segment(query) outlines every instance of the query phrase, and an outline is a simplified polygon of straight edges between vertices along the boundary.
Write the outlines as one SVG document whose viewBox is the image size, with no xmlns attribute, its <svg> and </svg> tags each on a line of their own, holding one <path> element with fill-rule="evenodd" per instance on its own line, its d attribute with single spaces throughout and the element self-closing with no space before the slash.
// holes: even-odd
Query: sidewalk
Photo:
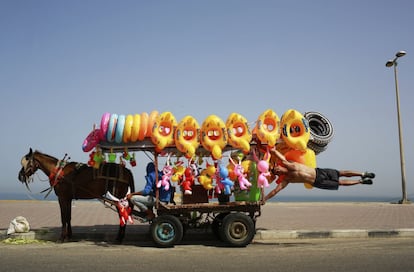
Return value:
<svg viewBox="0 0 414 272">
<path fill-rule="evenodd" d="M 334 238 L 359 237 L 363 238 L 372 237 L 414 237 L 414 204 L 396 204 L 372 202 L 357 203 L 313 202 L 290 203 L 286 202 L 269 202 L 261 208 L 262 214 L 257 220 L 255 240 L 270 240 L 300 238 Z M 0 200 L 0 239 L 8 238 L 5 234 L 11 220 L 17 216 L 24 216 L 29 222 L 31 229 L 30 234 L 16 235 L 12 237 L 27 237 L 39 239 L 53 240 L 59 237 L 61 227 L 59 205 L 57 201 L 5 200 Z M 73 235 L 75 239 L 85 239 L 106 240 L 113 239 L 117 233 L 119 220 L 116 212 L 104 206 L 101 202 L 78 200 L 73 202 L 72 209 L 72 223 Z M 125 240 L 148 239 L 149 224 L 136 222 L 128 225 Z"/>
</svg>

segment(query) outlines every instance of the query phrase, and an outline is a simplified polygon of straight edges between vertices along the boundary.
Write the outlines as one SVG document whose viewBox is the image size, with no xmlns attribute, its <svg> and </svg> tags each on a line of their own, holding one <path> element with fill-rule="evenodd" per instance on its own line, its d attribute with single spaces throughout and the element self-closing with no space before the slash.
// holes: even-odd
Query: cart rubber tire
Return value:
<svg viewBox="0 0 414 272">
<path fill-rule="evenodd" d="M 166 248 L 167 247 L 171 247 L 178 243 L 182 241 L 184 231 L 183 230 L 183 226 L 180 220 L 176 216 L 170 215 L 161 215 L 154 219 L 151 225 L 150 230 L 151 236 L 153 240 L 157 245 L 157 246 Z"/>
<path fill-rule="evenodd" d="M 255 233 L 255 225 L 252 218 L 247 215 L 243 213 L 231 213 L 224 217 L 219 233 L 222 241 L 228 243 L 232 246 L 237 247 L 244 247 L 251 243 L 254 237 Z"/>
<path fill-rule="evenodd" d="M 215 237 L 221 240 L 222 239 L 220 235 L 221 229 L 223 223 L 223 219 L 230 213 L 220 213 L 216 215 L 211 225 L 212 231 Z"/>
</svg>

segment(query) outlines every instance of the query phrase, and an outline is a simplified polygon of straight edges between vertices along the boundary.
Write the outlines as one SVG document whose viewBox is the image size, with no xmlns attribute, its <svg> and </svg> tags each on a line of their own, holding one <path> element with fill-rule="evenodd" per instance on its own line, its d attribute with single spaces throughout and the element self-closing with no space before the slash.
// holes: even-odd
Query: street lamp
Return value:
<svg viewBox="0 0 414 272">
<path fill-rule="evenodd" d="M 394 75 L 395 81 L 396 97 L 397 113 L 398 121 L 399 137 L 400 159 L 401 167 L 402 189 L 402 199 L 397 203 L 402 204 L 407 204 L 411 203 L 407 198 L 406 188 L 405 167 L 404 151 L 403 144 L 402 128 L 401 123 L 400 110 L 399 93 L 397 73 L 397 67 L 398 63 L 397 62 L 398 58 L 402 57 L 407 54 L 406 53 L 405 51 L 401 51 L 397 52 L 394 59 L 386 62 L 386 67 L 394 67 Z"/>
</svg>

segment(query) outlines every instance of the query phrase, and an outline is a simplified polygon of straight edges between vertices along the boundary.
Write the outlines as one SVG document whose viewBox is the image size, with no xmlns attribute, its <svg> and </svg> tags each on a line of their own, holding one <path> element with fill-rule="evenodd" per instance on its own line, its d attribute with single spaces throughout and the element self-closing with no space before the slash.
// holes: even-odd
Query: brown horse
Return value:
<svg viewBox="0 0 414 272">
<path fill-rule="evenodd" d="M 63 161 L 37 151 L 33 152 L 31 147 L 29 153 L 24 156 L 21 161 L 22 168 L 19 173 L 18 179 L 28 187 L 28 182 L 32 181 L 33 174 L 39 169 L 43 171 L 49 178 L 50 188 L 54 190 L 57 196 L 60 207 L 61 215 L 62 228 L 60 240 L 70 239 L 72 235 L 71 222 L 71 215 L 72 199 L 104 199 L 106 192 L 109 192 L 118 198 L 124 198 L 129 188 L 132 192 L 135 190 L 133 176 L 130 170 L 118 164 L 112 163 L 105 163 L 98 169 L 93 168 L 81 163 L 72 162 L 62 165 Z M 124 237 L 126 225 L 120 226 L 117 239 L 121 243 Z"/>
</svg>

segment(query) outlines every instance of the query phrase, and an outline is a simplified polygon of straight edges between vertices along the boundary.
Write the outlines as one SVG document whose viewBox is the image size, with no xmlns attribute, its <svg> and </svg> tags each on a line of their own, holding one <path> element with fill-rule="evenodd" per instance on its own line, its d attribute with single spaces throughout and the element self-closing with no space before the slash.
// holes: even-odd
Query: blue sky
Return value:
<svg viewBox="0 0 414 272">
<path fill-rule="evenodd" d="M 269 108 L 281 115 L 290 107 L 302 112 L 317 111 L 329 118 L 335 128 L 335 136 L 326 151 L 317 156 L 318 167 L 375 171 L 377 175 L 374 185 L 342 188 L 337 192 L 305 189 L 302 185 L 293 184 L 280 193 L 286 196 L 382 196 L 386 199 L 401 199 L 401 182 L 394 77 L 393 70 L 384 66 L 386 61 L 393 58 L 397 51 L 405 50 L 408 54 L 399 60 L 398 70 L 403 127 L 408 195 L 414 198 L 414 128 L 411 119 L 414 115 L 413 99 L 414 73 L 414 38 L 412 34 L 414 2 L 409 1 L 218 1 L 38 1 L 2 0 L 0 4 L 0 112 L 3 124 L 0 144 L 4 156 L 0 168 L 0 191 L 5 192 L 25 192 L 25 188 L 17 179 L 21 158 L 31 147 L 59 158 L 67 152 L 73 161 L 87 162 L 89 155 L 81 150 L 82 142 L 105 112 L 123 114 L 170 110 L 178 120 L 188 114 L 195 116 L 200 124 L 209 114 L 216 114 L 225 120 L 230 113 L 237 112 L 245 116 L 253 125 L 260 113 Z M 143 185 L 145 157 L 141 157 L 141 164 L 133 169 L 136 187 Z M 35 193 L 47 186 L 40 174 L 31 188 Z"/>
</svg>

